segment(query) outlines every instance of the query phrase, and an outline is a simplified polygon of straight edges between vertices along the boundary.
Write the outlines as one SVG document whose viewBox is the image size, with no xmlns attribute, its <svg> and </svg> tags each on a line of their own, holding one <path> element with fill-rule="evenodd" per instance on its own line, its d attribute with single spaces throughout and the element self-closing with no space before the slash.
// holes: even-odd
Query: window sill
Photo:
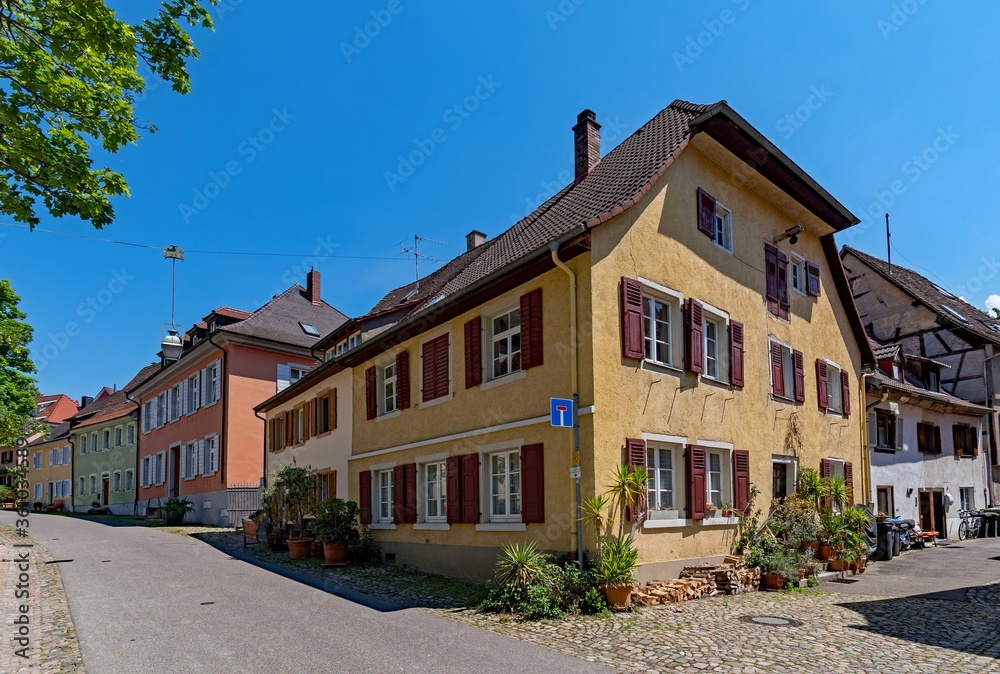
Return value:
<svg viewBox="0 0 1000 674">
<path fill-rule="evenodd" d="M 702 374 L 698 376 L 699 382 L 725 389 L 732 389 L 732 386 L 730 382 Z"/>
<path fill-rule="evenodd" d="M 420 522 L 413 524 L 413 530 L 446 531 L 451 530 L 450 524 L 446 522 Z"/>
<path fill-rule="evenodd" d="M 693 520 L 681 519 L 658 519 L 648 520 L 648 519 L 643 522 L 643 529 L 656 529 L 679 528 L 693 525 Z"/>
<path fill-rule="evenodd" d="M 374 417 L 377 423 L 386 420 L 392 419 L 400 416 L 402 410 L 398 409 L 391 412 Z"/>
<path fill-rule="evenodd" d="M 216 473 L 216 471 L 212 471 L 214 472 L 207 473 L 203 473 L 202 476 L 203 477 L 210 477 L 215 475 Z"/>
<path fill-rule="evenodd" d="M 376 530 L 396 530 L 397 527 L 395 523 L 373 523 L 369 525 L 369 529 Z"/>
<path fill-rule="evenodd" d="M 518 522 L 489 522 L 475 525 L 475 531 L 492 532 L 523 532 L 527 529 L 526 524 Z"/>
<path fill-rule="evenodd" d="M 479 386 L 480 390 L 487 390 L 501 386 L 508 383 L 525 379 L 527 373 L 523 370 L 516 371 L 517 372 L 492 379 L 483 383 Z"/>
<path fill-rule="evenodd" d="M 707 517 L 701 520 L 701 526 L 727 526 L 736 525 L 738 522 L 738 518 L 734 517 Z"/>
<path fill-rule="evenodd" d="M 894 454 L 899 450 L 895 448 L 887 447 L 873 446 L 869 446 L 872 450 L 878 453 Z"/>
<path fill-rule="evenodd" d="M 208 408 L 213 406 L 217 404 L 219 400 L 215 400 L 215 401 L 201 405 L 201 408 Z"/>
<path fill-rule="evenodd" d="M 659 373 L 675 375 L 682 375 L 683 371 L 681 368 L 656 361 L 648 359 L 643 359 L 640 365 L 640 369 Z"/>
<path fill-rule="evenodd" d="M 791 398 L 786 398 L 770 392 L 769 396 L 772 401 L 778 403 L 787 405 L 798 406 L 800 403 Z"/>
<path fill-rule="evenodd" d="M 439 397 L 429 401 L 424 401 L 418 404 L 418 408 L 421 409 L 431 407 L 443 403 L 451 401 L 453 398 L 453 393 L 449 393 L 448 395 Z"/>
</svg>

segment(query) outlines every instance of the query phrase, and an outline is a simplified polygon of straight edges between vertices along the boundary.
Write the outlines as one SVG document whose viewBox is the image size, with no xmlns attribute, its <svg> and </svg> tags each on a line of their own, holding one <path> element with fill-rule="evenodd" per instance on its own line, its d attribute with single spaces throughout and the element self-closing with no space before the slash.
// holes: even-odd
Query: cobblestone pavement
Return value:
<svg viewBox="0 0 1000 674">
<path fill-rule="evenodd" d="M 30 538 L 16 536 L 12 528 L 0 524 L 0 589 L 3 599 L 3 623 L 0 627 L 0 673 L 27 672 L 56 673 L 84 672 L 79 643 L 67 603 L 60 572 L 47 551 Z M 14 653 L 22 646 L 14 644 L 14 621 L 20 614 L 19 608 L 22 604 L 28 606 L 30 644 L 27 661 Z M 18 584 L 23 584 L 22 572 L 28 574 L 28 598 L 15 596 Z M 27 572 L 20 570 L 19 554 L 28 550 L 29 556 Z M 12 546 L 27 544 L 33 545 L 29 548 Z"/>
<path fill-rule="evenodd" d="M 865 673 L 1000 673 L 1000 583 L 969 591 L 969 597 L 990 597 L 972 603 L 913 597 L 892 597 L 832 592 L 810 589 L 776 593 L 757 593 L 664 606 L 603 618 L 577 618 L 539 623 L 518 621 L 502 616 L 480 614 L 468 607 L 475 603 L 476 585 L 428 578 L 392 568 L 325 570 L 315 564 L 287 563 L 287 552 L 268 552 L 261 545 L 244 552 L 239 534 L 208 534 L 211 543 L 238 557 L 245 555 L 294 568 L 295 572 L 390 599 L 500 634 L 629 671 L 720 672 L 747 674 L 768 672 Z M 786 619 L 790 625 L 773 626 L 747 622 L 758 615 Z"/>
<path fill-rule="evenodd" d="M 967 592 L 967 601 L 975 603 L 992 604 L 1000 605 L 1000 579 L 990 584 L 983 586 L 970 588 Z"/>
</svg>

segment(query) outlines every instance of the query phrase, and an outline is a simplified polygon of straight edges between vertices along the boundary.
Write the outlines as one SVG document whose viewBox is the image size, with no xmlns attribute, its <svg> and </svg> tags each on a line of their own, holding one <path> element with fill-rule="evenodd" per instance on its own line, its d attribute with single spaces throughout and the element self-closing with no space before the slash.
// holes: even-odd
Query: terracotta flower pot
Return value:
<svg viewBox="0 0 1000 674">
<path fill-rule="evenodd" d="M 339 565 L 347 563 L 348 555 L 348 550 L 346 545 L 339 543 L 324 543 L 323 547 L 325 563 L 329 565 Z"/>
<path fill-rule="evenodd" d="M 835 571 L 839 572 L 847 570 L 849 567 L 849 562 L 843 560 L 833 559 L 829 561 L 829 568 L 831 571 Z"/>
<path fill-rule="evenodd" d="M 293 560 L 308 558 L 310 556 L 313 539 L 309 538 L 289 538 L 287 542 L 289 547 L 290 557 Z"/>
<path fill-rule="evenodd" d="M 775 590 L 782 590 L 787 579 L 786 575 L 780 574 L 765 573 L 761 575 L 766 589 Z"/>
<path fill-rule="evenodd" d="M 324 559 L 324 544 L 318 541 L 314 540 L 312 544 L 311 551 L 311 557 L 319 559 Z"/>
<path fill-rule="evenodd" d="M 828 561 L 832 555 L 832 547 L 826 543 L 822 543 L 818 545 L 816 556 L 820 561 Z"/>
<path fill-rule="evenodd" d="M 631 603 L 631 595 L 633 587 L 631 584 L 622 584 L 624 585 L 602 586 L 604 593 L 609 604 L 616 608 L 623 609 L 629 607 Z"/>
</svg>

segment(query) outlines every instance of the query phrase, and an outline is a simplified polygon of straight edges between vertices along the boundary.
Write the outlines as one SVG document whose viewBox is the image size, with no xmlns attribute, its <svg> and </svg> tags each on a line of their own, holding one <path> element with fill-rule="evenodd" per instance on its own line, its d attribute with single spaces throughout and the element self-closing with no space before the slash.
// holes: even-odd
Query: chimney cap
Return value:
<svg viewBox="0 0 1000 674">
<path fill-rule="evenodd" d="M 467 252 L 472 250 L 484 244 L 487 239 L 487 234 L 479 230 L 473 230 L 466 235 L 467 244 Z"/>
<path fill-rule="evenodd" d="M 580 123 L 587 121 L 593 121 L 596 125 L 596 113 L 589 109 L 585 109 L 578 114 L 577 122 Z"/>
</svg>

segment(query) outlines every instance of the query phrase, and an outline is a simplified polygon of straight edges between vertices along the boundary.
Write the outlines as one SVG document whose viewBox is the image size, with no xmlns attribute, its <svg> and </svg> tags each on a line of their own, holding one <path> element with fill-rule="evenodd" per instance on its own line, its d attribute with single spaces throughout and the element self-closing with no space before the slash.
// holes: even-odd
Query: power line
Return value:
<svg viewBox="0 0 1000 674">
<path fill-rule="evenodd" d="M 36 227 L 32 230 L 28 225 L 13 223 L 0 222 L 0 226 L 8 227 L 55 235 L 139 248 L 161 251 L 166 247 L 111 239 L 74 233 L 45 229 Z M 316 253 L 290 253 L 246 251 L 198 250 L 186 249 L 185 253 L 196 254 L 240 256 L 273 257 L 294 257 L 298 258 L 317 257 Z M 322 257 L 336 259 L 381 260 L 401 261 L 400 257 L 323 254 Z"/>
</svg>

